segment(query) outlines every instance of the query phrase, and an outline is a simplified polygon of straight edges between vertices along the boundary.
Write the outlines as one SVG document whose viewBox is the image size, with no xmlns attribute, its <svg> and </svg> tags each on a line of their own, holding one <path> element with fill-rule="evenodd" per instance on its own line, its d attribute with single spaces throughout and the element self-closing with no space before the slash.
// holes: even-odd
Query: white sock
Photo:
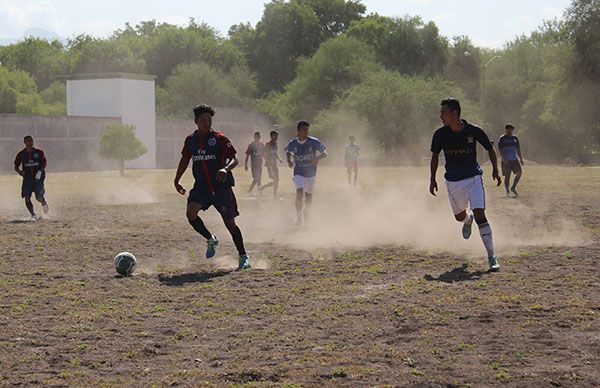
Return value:
<svg viewBox="0 0 600 388">
<path fill-rule="evenodd" d="M 491 226 L 487 222 L 483 224 L 478 226 L 479 228 L 480 235 L 487 252 L 488 258 L 495 256 L 492 234 Z"/>
</svg>

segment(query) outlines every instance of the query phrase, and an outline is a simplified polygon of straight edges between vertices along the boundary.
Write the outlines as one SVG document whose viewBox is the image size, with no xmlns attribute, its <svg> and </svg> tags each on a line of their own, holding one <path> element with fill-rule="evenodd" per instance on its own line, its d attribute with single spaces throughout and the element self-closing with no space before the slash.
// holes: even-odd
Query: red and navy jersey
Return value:
<svg viewBox="0 0 600 388">
<path fill-rule="evenodd" d="M 216 176 L 218 171 L 226 166 L 229 161 L 235 157 L 236 151 L 229 139 L 222 133 L 212 130 L 206 135 L 201 136 L 197 129 L 193 134 L 189 135 L 185 140 L 182 152 L 182 157 L 193 160 L 192 169 L 195 180 L 195 187 L 201 187 L 206 188 L 212 192 L 221 187 L 234 185 L 233 176 L 230 171 L 225 182 L 217 181 Z"/>
<path fill-rule="evenodd" d="M 25 148 L 16 155 L 14 163 L 15 167 L 21 167 L 24 173 L 24 178 L 29 179 L 33 179 L 38 171 L 42 171 L 43 175 L 47 162 L 44 152 L 40 149 L 34 148 L 30 151 Z"/>
</svg>

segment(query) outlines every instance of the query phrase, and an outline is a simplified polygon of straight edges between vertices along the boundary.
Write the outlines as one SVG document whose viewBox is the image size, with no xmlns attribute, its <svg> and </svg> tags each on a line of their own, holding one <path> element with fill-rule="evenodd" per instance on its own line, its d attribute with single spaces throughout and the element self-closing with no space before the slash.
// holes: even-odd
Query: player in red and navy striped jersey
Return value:
<svg viewBox="0 0 600 388">
<path fill-rule="evenodd" d="M 24 137 L 25 148 L 16 155 L 14 163 L 14 170 L 23 177 L 21 195 L 25 200 L 26 206 L 30 213 L 31 217 L 34 221 L 38 219 L 31 201 L 31 196 L 34 192 L 36 200 L 41 203 L 44 213 L 47 214 L 49 209 L 45 196 L 45 190 L 44 183 L 46 174 L 45 171 L 47 161 L 43 150 L 33 147 L 34 142 L 32 136 L 28 135 Z"/>
<path fill-rule="evenodd" d="M 249 259 L 246 253 L 241 232 L 235 221 L 235 217 L 239 214 L 236 199 L 232 188 L 234 181 L 231 170 L 238 165 L 235 149 L 228 138 L 223 134 L 212 129 L 212 118 L 216 112 L 211 106 L 202 104 L 194 108 L 195 123 L 198 129 L 185 139 L 181 157 L 174 181 L 174 185 L 177 191 L 183 195 L 186 191 L 179 182 L 181 177 L 192 159 L 192 170 L 195 181 L 194 185 L 189 194 L 186 214 L 189 222 L 198 233 L 207 239 L 207 245 L 206 258 L 215 256 L 218 239 L 209 232 L 202 220 L 198 215 L 200 210 L 205 210 L 212 206 L 220 213 L 227 228 L 231 234 L 239 255 L 239 270 L 249 268 Z"/>
</svg>

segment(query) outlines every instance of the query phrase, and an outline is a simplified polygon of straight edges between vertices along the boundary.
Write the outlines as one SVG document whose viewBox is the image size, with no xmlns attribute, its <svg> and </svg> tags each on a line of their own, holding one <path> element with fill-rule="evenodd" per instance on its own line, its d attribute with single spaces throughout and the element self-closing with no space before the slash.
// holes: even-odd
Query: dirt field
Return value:
<svg viewBox="0 0 600 388">
<path fill-rule="evenodd" d="M 312 215 L 307 226 L 294 227 L 293 189 L 288 169 L 282 169 L 281 199 L 251 197 L 245 193 L 249 183 L 248 174 L 238 167 L 236 174 L 241 226 L 254 268 L 234 273 L 237 260 L 233 244 L 214 209 L 200 215 L 221 241 L 216 259 L 204 259 L 205 243 L 184 220 L 185 199 L 172 189 L 173 171 L 132 171 L 123 179 L 115 173 L 50 173 L 46 185 L 52 213 L 39 222 L 29 222 L 19 195 L 20 181 L 17 176 L 0 176 L 0 382 L 4 385 L 98 386 L 239 385 L 262 386 L 375 386 L 398 385 L 457 386 L 506 384 L 514 386 L 600 386 L 600 168 L 580 168 L 525 166 L 520 198 L 505 198 L 502 189 L 492 187 L 488 167 L 485 175 L 488 212 L 502 269 L 498 274 L 488 274 L 485 253 L 476 228 L 470 241 L 461 240 L 460 225 L 453 220 L 440 172 L 440 195 L 435 199 L 428 194 L 428 173 L 426 168 L 361 169 L 360 188 L 348 190 L 342 168 L 320 168 Z M 112 257 L 122 250 L 132 251 L 140 261 L 134 277 L 117 277 Z M 189 171 L 183 183 L 190 187 Z"/>
</svg>

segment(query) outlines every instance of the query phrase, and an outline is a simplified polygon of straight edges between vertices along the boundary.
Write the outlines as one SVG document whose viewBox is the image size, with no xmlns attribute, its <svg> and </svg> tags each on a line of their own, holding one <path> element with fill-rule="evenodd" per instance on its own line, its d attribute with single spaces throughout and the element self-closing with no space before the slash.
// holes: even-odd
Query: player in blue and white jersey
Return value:
<svg viewBox="0 0 600 388">
<path fill-rule="evenodd" d="M 515 177 L 510 191 L 516 196 L 518 196 L 516 189 L 516 187 L 522 175 L 521 165 L 524 165 L 519 140 L 517 136 L 513 135 L 514 127 L 512 124 L 506 124 L 505 129 L 505 134 L 499 138 L 498 146 L 501 158 L 502 174 L 504 177 L 504 183 L 506 196 L 510 196 L 509 187 L 511 172 L 515 173 Z"/>
<path fill-rule="evenodd" d="M 293 179 L 296 189 L 296 198 L 297 224 L 301 225 L 308 214 L 308 211 L 312 202 L 313 193 L 316 181 L 317 166 L 319 161 L 327 157 L 326 146 L 314 137 L 308 136 L 308 133 L 310 124 L 303 120 L 298 122 L 297 127 L 297 137 L 289 142 L 285 149 L 289 167 L 294 168 L 293 173 Z"/>
<path fill-rule="evenodd" d="M 488 152 L 493 169 L 492 177 L 497 180 L 497 186 L 501 184 L 497 163 L 497 156 L 489 139 L 482 129 L 460 118 L 461 110 L 459 101 L 455 99 L 446 99 L 441 102 L 441 112 L 440 117 L 444 126 L 435 131 L 432 141 L 431 148 L 432 155 L 430 167 L 430 193 L 435 196 L 438 189 L 436 177 L 440 153 L 443 149 L 446 162 L 445 169 L 445 177 L 450 203 L 456 220 L 463 223 L 462 234 L 465 239 L 470 238 L 473 219 L 477 223 L 481 237 L 487 253 L 490 272 L 499 271 L 500 267 L 494 251 L 492 231 L 485 214 L 485 195 L 482 178 L 483 170 L 476 160 L 476 142 L 480 143 Z M 467 211 L 470 206 L 472 213 Z"/>
<path fill-rule="evenodd" d="M 345 162 L 348 178 L 348 185 L 352 187 L 352 179 L 351 181 L 352 172 L 354 172 L 354 176 L 353 185 L 356 186 L 358 173 L 358 166 L 360 150 L 360 146 L 355 143 L 355 137 L 350 135 L 349 139 L 349 143 L 345 147 Z"/>
</svg>

